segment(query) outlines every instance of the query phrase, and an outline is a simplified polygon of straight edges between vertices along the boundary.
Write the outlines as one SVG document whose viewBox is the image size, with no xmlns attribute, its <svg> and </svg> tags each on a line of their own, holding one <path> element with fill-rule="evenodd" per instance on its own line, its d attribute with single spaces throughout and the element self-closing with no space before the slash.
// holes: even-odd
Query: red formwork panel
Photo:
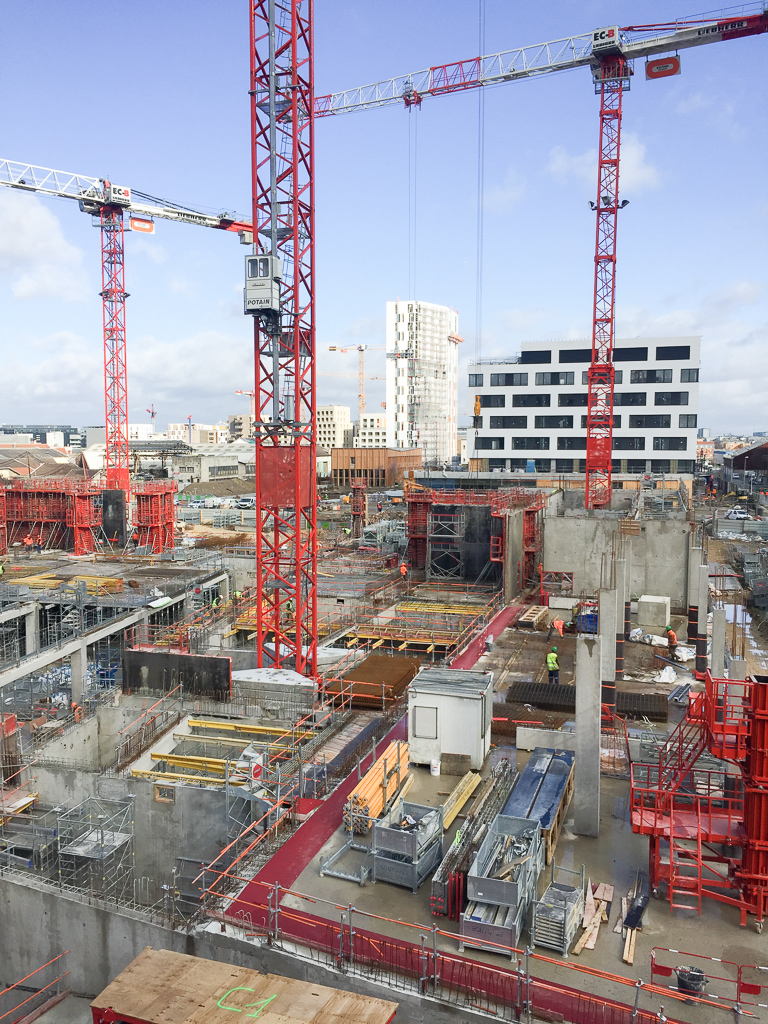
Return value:
<svg viewBox="0 0 768 1024">
<path fill-rule="evenodd" d="M 54 479 L 43 478 L 11 481 L 4 490 L 5 514 L 5 543 L 21 542 L 30 536 L 34 543 L 71 549 L 78 555 L 92 553 L 96 547 L 96 535 L 102 526 L 101 492 L 99 487 L 89 480 Z"/>
<path fill-rule="evenodd" d="M 4 489 L 0 487 L 0 555 L 7 555 L 7 536 L 6 513 L 6 498 Z"/>
<path fill-rule="evenodd" d="M 175 521 L 174 498 L 177 489 L 174 481 L 146 482 L 135 489 L 136 512 L 134 526 L 138 534 L 138 545 L 149 547 L 154 554 L 174 548 L 174 525 Z"/>
</svg>

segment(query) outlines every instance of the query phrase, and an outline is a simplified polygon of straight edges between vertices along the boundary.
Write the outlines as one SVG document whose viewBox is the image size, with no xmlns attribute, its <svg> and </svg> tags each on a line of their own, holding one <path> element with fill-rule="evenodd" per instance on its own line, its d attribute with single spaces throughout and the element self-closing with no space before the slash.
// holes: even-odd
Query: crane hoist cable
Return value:
<svg viewBox="0 0 768 1024">
<path fill-rule="evenodd" d="M 476 249 L 475 310 L 475 362 L 479 363 L 482 352 L 483 310 L 483 264 L 484 242 L 484 157 L 485 89 L 478 89 L 477 173 Z M 479 53 L 485 53 L 485 0 L 479 0 L 478 5 L 479 39 Z"/>
</svg>

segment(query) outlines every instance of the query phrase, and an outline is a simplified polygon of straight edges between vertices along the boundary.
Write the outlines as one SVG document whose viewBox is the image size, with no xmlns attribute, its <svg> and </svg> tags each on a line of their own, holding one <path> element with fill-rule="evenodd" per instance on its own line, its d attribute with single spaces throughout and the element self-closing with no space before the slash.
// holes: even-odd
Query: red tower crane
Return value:
<svg viewBox="0 0 768 1024">
<path fill-rule="evenodd" d="M 252 224 L 229 213 L 208 214 L 116 185 L 106 180 L 0 159 L 0 185 L 29 192 L 77 200 L 82 211 L 92 215 L 101 232 L 104 366 L 105 379 L 106 471 L 106 488 L 130 494 L 127 391 L 127 362 L 125 316 L 125 301 L 128 296 L 125 287 L 124 215 L 128 213 L 130 230 L 153 233 L 155 219 L 171 220 L 239 233 L 242 241 L 251 242 Z"/>
<path fill-rule="evenodd" d="M 646 62 L 646 78 L 655 79 L 679 73 L 680 60 L 675 51 L 714 42 L 747 37 L 768 32 L 768 13 L 762 3 L 739 7 L 740 14 L 713 18 L 689 18 L 672 22 L 625 27 L 611 26 L 576 36 L 430 68 L 351 90 L 315 98 L 315 117 L 319 117 L 399 103 L 408 107 L 421 105 L 423 98 L 513 81 L 584 66 L 591 68 L 595 88 L 600 97 L 600 143 L 596 202 L 591 204 L 596 214 L 596 232 L 591 366 L 588 372 L 586 507 L 593 508 L 608 506 L 611 498 L 616 249 L 617 211 L 627 204 L 619 201 L 619 168 L 623 93 L 629 88 L 634 59 L 669 54 L 663 58 Z"/>
<path fill-rule="evenodd" d="M 245 312 L 254 316 L 256 413 L 255 434 L 257 589 L 257 665 L 288 666 L 308 676 L 316 673 L 317 626 L 316 407 L 314 301 L 314 180 L 313 5 L 311 0 L 249 0 L 252 195 L 254 255 L 246 257 Z"/>
</svg>

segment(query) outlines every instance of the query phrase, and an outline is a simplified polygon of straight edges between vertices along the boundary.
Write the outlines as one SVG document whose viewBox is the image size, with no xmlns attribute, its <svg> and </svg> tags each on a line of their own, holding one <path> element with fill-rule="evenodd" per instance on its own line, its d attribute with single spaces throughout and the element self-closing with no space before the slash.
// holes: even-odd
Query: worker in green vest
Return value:
<svg viewBox="0 0 768 1024">
<path fill-rule="evenodd" d="M 557 651 L 557 647 L 553 646 L 551 652 L 547 653 L 546 660 L 549 677 L 549 684 L 559 685 L 559 665 Z"/>
</svg>

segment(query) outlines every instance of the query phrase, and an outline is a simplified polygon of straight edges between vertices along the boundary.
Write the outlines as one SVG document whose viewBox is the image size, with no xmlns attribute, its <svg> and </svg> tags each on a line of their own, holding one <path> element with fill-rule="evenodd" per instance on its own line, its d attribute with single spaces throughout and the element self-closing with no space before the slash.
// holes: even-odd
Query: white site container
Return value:
<svg viewBox="0 0 768 1024">
<path fill-rule="evenodd" d="M 417 764 L 429 764 L 445 755 L 469 755 L 471 769 L 480 769 L 490 749 L 493 705 L 493 674 L 489 672 L 429 668 L 421 670 L 409 685 L 409 712 L 408 721 L 410 762 Z"/>
</svg>

